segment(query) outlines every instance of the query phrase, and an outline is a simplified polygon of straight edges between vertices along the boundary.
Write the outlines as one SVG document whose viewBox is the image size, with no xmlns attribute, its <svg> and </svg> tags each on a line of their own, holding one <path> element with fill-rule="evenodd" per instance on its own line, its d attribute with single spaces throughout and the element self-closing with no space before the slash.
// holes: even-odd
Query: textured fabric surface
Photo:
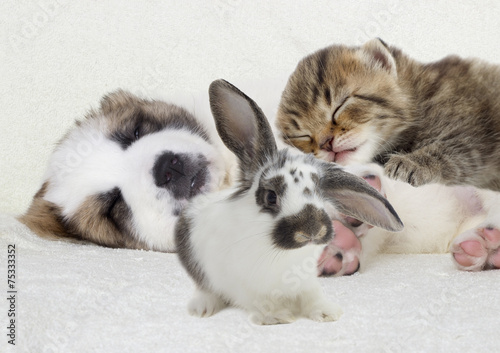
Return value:
<svg viewBox="0 0 500 353">
<path fill-rule="evenodd" d="M 17 346 L 13 349 L 7 342 L 3 332 L 0 345 L 10 352 L 324 352 L 493 352 L 498 350 L 498 314 L 500 310 L 498 291 L 499 271 L 472 273 L 455 270 L 449 255 L 382 255 L 375 259 L 365 272 L 346 277 L 320 279 L 327 297 L 341 305 L 344 313 L 338 322 L 319 323 L 301 318 L 293 324 L 261 327 L 252 324 L 244 312 L 237 309 L 226 309 L 209 318 L 199 319 L 188 315 L 186 306 L 195 286 L 181 267 L 175 254 L 102 248 L 92 245 L 85 246 L 44 240 L 35 236 L 11 217 L 0 215 L 0 250 L 3 256 L 9 244 L 16 244 L 17 272 Z M 9 302 L 2 300 L 0 306 L 2 333 L 5 326 Z M 2 279 L 2 295 L 6 292 L 5 283 Z"/>
</svg>

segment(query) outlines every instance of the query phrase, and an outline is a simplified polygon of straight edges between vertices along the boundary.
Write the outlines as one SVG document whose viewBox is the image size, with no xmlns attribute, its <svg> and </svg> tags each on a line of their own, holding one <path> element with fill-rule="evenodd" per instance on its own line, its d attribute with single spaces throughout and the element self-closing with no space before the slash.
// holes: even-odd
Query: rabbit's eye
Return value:
<svg viewBox="0 0 500 353">
<path fill-rule="evenodd" d="M 138 140 L 139 139 L 141 134 L 139 125 L 135 130 L 134 132 L 134 136 L 135 140 Z"/>
<path fill-rule="evenodd" d="M 269 205 L 276 205 L 277 203 L 277 196 L 275 192 L 271 190 L 268 190 L 267 192 L 266 199 L 266 203 Z"/>
</svg>

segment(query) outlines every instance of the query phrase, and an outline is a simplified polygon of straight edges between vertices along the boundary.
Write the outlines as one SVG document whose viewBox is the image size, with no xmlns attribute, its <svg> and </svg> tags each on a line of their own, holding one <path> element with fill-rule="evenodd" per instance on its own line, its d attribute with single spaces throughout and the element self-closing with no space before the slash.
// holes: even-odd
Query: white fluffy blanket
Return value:
<svg viewBox="0 0 500 353">
<path fill-rule="evenodd" d="M 175 254 L 129 250 L 108 249 L 92 245 L 85 246 L 44 240 L 35 236 L 10 216 L 1 215 L 0 246 L 3 260 L 9 244 L 16 245 L 16 348 L 7 344 L 6 327 L 9 302 L 2 300 L 0 307 L 2 331 L 1 346 L 13 352 L 274 352 L 495 352 L 499 348 L 498 328 L 500 305 L 498 293 L 499 271 L 472 273 L 455 270 L 449 255 L 385 255 L 377 257 L 365 272 L 348 277 L 321 279 L 323 287 L 329 298 L 342 306 L 344 313 L 338 322 L 320 323 L 302 319 L 292 324 L 260 327 L 252 324 L 244 312 L 237 309 L 226 309 L 210 318 L 199 319 L 188 315 L 186 306 L 194 287 L 179 263 Z M 2 280 L 2 295 L 6 295 L 6 280 Z"/>
</svg>

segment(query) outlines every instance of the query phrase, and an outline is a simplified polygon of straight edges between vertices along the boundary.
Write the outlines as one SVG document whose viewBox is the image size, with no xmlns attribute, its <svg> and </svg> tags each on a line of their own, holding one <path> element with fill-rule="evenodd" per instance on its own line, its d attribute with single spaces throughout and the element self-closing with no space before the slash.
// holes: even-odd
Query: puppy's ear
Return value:
<svg viewBox="0 0 500 353">
<path fill-rule="evenodd" d="M 138 106 L 142 104 L 143 100 L 131 93 L 127 91 L 119 89 L 103 97 L 100 102 L 100 108 L 103 114 L 108 114 L 112 112 L 118 112 L 127 110 Z"/>
</svg>

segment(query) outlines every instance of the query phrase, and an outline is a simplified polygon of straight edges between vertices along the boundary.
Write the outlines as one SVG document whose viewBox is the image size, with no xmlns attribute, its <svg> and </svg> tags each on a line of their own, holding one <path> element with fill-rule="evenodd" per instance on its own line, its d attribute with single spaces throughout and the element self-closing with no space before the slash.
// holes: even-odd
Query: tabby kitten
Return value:
<svg viewBox="0 0 500 353">
<path fill-rule="evenodd" d="M 378 39 L 373 39 L 361 47 L 331 46 L 313 53 L 302 60 L 290 78 L 283 93 L 277 117 L 277 125 L 287 142 L 306 152 L 312 152 L 319 158 L 344 164 L 355 162 L 362 163 L 374 160 L 384 165 L 387 176 L 405 181 L 415 186 L 433 182 L 451 185 L 464 184 L 500 191 L 500 67 L 474 59 L 462 59 L 456 56 L 450 56 L 434 63 L 422 64 L 410 58 L 399 50 Z"/>
</svg>

